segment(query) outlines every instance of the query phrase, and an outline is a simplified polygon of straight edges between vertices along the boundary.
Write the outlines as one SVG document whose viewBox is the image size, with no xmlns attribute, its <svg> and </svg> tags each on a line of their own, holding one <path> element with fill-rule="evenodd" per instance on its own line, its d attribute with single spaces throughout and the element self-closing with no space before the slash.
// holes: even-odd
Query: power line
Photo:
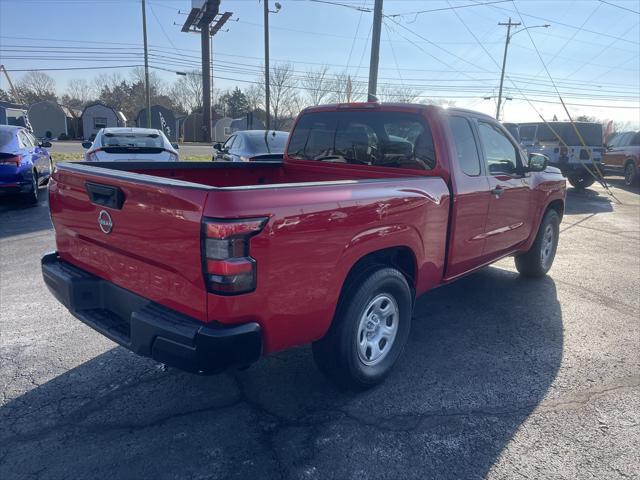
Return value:
<svg viewBox="0 0 640 480">
<path fill-rule="evenodd" d="M 636 14 L 640 14 L 640 12 L 631 9 L 608 1 L 602 0 L 600 0 L 600 2 L 617 8 L 631 12 Z"/>
</svg>

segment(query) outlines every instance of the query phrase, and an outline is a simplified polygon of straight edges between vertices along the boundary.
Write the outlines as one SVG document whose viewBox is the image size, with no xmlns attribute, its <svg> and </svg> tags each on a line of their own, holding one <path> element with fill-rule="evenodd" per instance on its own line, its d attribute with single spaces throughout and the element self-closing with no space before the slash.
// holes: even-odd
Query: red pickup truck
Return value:
<svg viewBox="0 0 640 480">
<path fill-rule="evenodd" d="M 533 155 L 527 158 L 505 128 L 489 116 L 465 110 L 421 105 L 364 103 L 312 107 L 301 112 L 293 128 L 282 163 L 169 163 L 103 162 L 58 164 L 49 187 L 49 204 L 58 250 L 42 257 L 42 272 L 49 290 L 80 320 L 133 352 L 191 372 L 215 373 L 231 366 L 247 366 L 263 355 L 310 342 L 317 365 L 326 375 L 343 385 L 362 389 L 382 381 L 399 357 L 407 340 L 415 297 L 511 254 L 521 275 L 537 277 L 547 274 L 555 255 L 566 192 L 565 181 L 558 170 L 547 166 L 545 156 Z"/>
</svg>

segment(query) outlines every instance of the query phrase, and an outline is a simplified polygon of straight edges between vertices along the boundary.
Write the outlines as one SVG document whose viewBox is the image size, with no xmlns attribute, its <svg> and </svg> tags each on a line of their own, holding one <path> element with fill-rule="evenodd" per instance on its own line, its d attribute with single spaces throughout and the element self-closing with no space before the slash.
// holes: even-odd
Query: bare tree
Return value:
<svg viewBox="0 0 640 480">
<path fill-rule="evenodd" d="M 271 68 L 270 79 L 270 92 L 271 102 L 272 128 L 277 130 L 283 126 L 288 118 L 297 115 L 299 106 L 298 93 L 297 95 L 298 82 L 294 74 L 294 70 L 291 64 L 276 64 Z"/>
<path fill-rule="evenodd" d="M 22 97 L 29 103 L 33 103 L 42 100 L 56 100 L 55 87 L 55 80 L 44 72 L 36 71 L 30 71 L 22 77 L 22 79 L 18 82 L 17 87 Z"/>
<path fill-rule="evenodd" d="M 332 81 L 329 76 L 329 66 L 323 66 L 316 70 L 310 69 L 306 72 L 301 80 L 300 85 L 306 92 L 306 98 L 309 105 L 318 105 L 324 102 L 330 97 L 332 85 Z"/>
<path fill-rule="evenodd" d="M 351 76 L 345 71 L 334 75 L 334 76 L 331 82 L 331 101 L 335 103 L 347 103 L 351 102 L 362 101 L 366 99 L 366 93 L 367 89 L 365 83 L 352 79 Z"/>
<path fill-rule="evenodd" d="M 386 102 L 412 103 L 417 102 L 420 98 L 423 91 L 410 86 L 386 84 L 380 84 L 378 87 L 377 95 L 380 100 Z"/>
<path fill-rule="evenodd" d="M 149 75 L 149 80 L 151 96 L 157 96 L 164 95 L 167 88 L 165 83 L 155 71 L 151 71 Z M 143 67 L 136 67 L 131 70 L 131 79 L 134 84 L 137 83 L 144 85 L 145 83 L 145 72 Z"/>
<path fill-rule="evenodd" d="M 244 92 L 247 100 L 249 111 L 255 111 L 263 107 L 264 101 L 264 91 L 263 82 L 251 84 Z"/>
<path fill-rule="evenodd" d="M 104 90 L 112 90 L 121 84 L 125 81 L 123 76 L 118 72 L 114 72 L 110 74 L 101 74 L 95 77 L 93 81 L 95 90 L 99 96 Z"/>
<path fill-rule="evenodd" d="M 68 83 L 66 91 L 62 98 L 63 103 L 75 108 L 80 108 L 96 98 L 98 96 L 93 88 L 86 79 L 71 79 Z"/>
<path fill-rule="evenodd" d="M 189 112 L 202 109 L 203 92 L 202 81 L 202 75 L 196 70 L 188 72 L 186 76 L 181 76 L 172 86 L 169 92 L 169 96 L 173 98 L 174 102 L 180 105 L 185 111 Z"/>
</svg>

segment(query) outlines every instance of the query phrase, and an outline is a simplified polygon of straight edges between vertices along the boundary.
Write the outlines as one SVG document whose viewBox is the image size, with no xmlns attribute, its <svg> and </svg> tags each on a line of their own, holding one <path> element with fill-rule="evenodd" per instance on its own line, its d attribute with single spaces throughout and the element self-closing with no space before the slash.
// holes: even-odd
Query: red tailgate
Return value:
<svg viewBox="0 0 640 480">
<path fill-rule="evenodd" d="M 78 165 L 60 165 L 50 184 L 50 211 L 56 234 L 57 249 L 61 258 L 102 278 L 144 297 L 201 320 L 206 320 L 206 295 L 203 279 L 201 255 L 201 221 L 208 190 L 195 184 Z"/>
</svg>

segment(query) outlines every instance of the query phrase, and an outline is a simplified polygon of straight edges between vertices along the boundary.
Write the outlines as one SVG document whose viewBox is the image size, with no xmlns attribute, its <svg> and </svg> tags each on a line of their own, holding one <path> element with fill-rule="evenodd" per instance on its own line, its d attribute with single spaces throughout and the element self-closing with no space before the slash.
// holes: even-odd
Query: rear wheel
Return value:
<svg viewBox="0 0 640 480">
<path fill-rule="evenodd" d="M 625 185 L 632 186 L 638 183 L 638 177 L 639 177 L 637 169 L 633 162 L 628 162 L 625 166 L 624 175 Z"/>
<path fill-rule="evenodd" d="M 408 337 L 412 313 L 413 295 L 405 277 L 401 272 L 393 268 L 380 267 L 364 271 L 345 286 L 343 297 L 331 326 L 325 337 L 313 344 L 313 355 L 318 368 L 328 377 L 342 387 L 354 389 L 366 389 L 380 383 L 389 373 L 402 353 Z"/>
<path fill-rule="evenodd" d="M 590 187 L 595 182 L 595 178 L 588 172 L 583 173 L 575 174 L 568 176 L 568 180 L 571 185 L 576 189 L 581 190 Z"/>
<path fill-rule="evenodd" d="M 548 210 L 544 216 L 535 240 L 529 251 L 524 254 L 515 257 L 516 268 L 521 275 L 528 277 L 542 277 L 548 272 L 553 263 L 558 245 L 560 217 L 555 210 Z"/>
<path fill-rule="evenodd" d="M 30 189 L 26 192 L 21 195 L 26 204 L 36 204 L 38 201 L 38 191 L 39 193 L 38 184 L 38 175 L 36 170 L 34 169 L 32 173 L 32 179 Z"/>
</svg>

